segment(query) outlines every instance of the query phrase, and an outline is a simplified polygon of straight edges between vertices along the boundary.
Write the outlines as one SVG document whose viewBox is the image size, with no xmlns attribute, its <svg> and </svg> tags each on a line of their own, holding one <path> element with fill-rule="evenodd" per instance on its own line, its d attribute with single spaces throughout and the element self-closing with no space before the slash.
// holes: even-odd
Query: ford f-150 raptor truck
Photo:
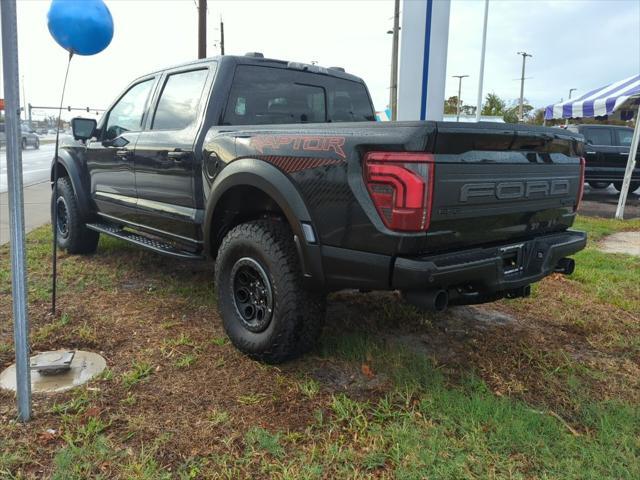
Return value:
<svg viewBox="0 0 640 480">
<path fill-rule="evenodd" d="M 214 280 L 223 327 L 236 347 L 254 358 L 276 363 L 308 351 L 321 333 L 327 292 L 343 289 L 400 290 L 406 300 L 425 309 L 442 310 L 449 305 L 471 304 L 529 295 L 531 284 L 554 272 L 572 273 L 574 263 L 567 257 L 585 247 L 586 234 L 571 229 L 583 188 L 582 136 L 563 130 L 504 124 L 465 124 L 427 121 L 377 122 L 365 82 L 343 70 L 269 59 L 256 54 L 211 58 L 152 73 L 133 81 L 108 109 L 99 124 L 89 119 L 73 119 L 74 143 L 62 148 L 51 169 L 59 178 L 51 209 L 57 209 L 58 245 L 70 253 L 95 253 L 99 234 L 110 235 L 166 255 L 186 259 L 215 259 Z"/>
</svg>

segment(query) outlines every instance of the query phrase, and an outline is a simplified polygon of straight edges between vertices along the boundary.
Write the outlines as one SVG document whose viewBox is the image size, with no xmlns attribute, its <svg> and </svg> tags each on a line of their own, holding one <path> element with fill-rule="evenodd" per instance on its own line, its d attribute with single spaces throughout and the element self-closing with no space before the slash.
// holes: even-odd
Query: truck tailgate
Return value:
<svg viewBox="0 0 640 480">
<path fill-rule="evenodd" d="M 435 144 L 435 184 L 430 227 L 428 231 L 427 250 L 432 251 L 514 240 L 532 235 L 564 230 L 572 224 L 582 187 L 581 174 L 582 145 L 578 137 L 559 130 L 553 133 L 548 129 L 519 125 L 438 123 Z"/>
</svg>

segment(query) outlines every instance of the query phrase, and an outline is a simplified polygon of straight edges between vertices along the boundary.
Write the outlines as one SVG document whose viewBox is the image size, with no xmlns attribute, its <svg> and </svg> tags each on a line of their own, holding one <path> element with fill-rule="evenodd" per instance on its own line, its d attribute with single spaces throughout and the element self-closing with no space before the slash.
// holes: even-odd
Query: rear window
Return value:
<svg viewBox="0 0 640 480">
<path fill-rule="evenodd" d="M 376 121 L 366 88 L 361 83 L 324 75 L 277 68 L 241 65 L 237 67 L 223 120 L 223 125 L 248 125 Z"/>
<path fill-rule="evenodd" d="M 607 128 L 588 128 L 584 130 L 583 134 L 587 142 L 588 143 L 594 145 L 612 145 L 612 134 L 611 129 Z"/>
</svg>

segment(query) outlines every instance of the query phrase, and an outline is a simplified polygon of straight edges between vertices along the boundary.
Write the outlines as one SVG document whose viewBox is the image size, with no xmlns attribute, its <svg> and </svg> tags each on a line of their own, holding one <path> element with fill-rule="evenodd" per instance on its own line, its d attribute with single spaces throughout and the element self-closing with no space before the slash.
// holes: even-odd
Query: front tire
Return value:
<svg viewBox="0 0 640 480">
<path fill-rule="evenodd" d="M 40 143 L 39 139 L 36 139 L 35 142 L 34 147 L 35 149 L 39 149 L 40 147 Z"/>
<path fill-rule="evenodd" d="M 57 198 L 54 198 L 54 193 L 52 192 L 51 214 L 52 222 L 54 226 L 54 208 L 58 209 L 57 228 L 57 241 L 58 247 L 65 250 L 71 254 L 84 254 L 93 253 L 96 251 L 99 239 L 99 233 L 95 231 L 88 229 L 81 218 L 78 206 L 78 200 L 68 177 L 63 177 L 58 179 L 57 186 Z"/>
<path fill-rule="evenodd" d="M 218 306 L 226 333 L 237 348 L 252 358 L 269 363 L 279 363 L 305 353 L 315 345 L 320 335 L 324 321 L 326 301 L 325 296 L 307 291 L 302 286 L 302 274 L 291 230 L 286 223 L 276 220 L 258 220 L 236 226 L 225 237 L 219 250 L 215 268 L 215 284 L 218 300 Z"/>
</svg>

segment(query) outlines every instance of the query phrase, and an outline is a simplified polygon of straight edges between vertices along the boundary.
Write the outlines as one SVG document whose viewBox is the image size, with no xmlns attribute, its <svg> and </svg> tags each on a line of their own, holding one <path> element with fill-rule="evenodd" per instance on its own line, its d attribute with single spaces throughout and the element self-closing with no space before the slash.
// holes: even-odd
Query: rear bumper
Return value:
<svg viewBox="0 0 640 480">
<path fill-rule="evenodd" d="M 487 247 L 462 250 L 445 254 L 423 256 L 418 258 L 396 257 L 325 246 L 321 247 L 322 260 L 327 290 L 354 288 L 373 290 L 384 290 L 395 289 L 409 291 L 424 291 L 438 289 L 455 289 L 459 292 L 486 296 L 519 288 L 540 280 L 554 271 L 560 259 L 582 250 L 586 244 L 586 233 L 576 231 L 566 231 L 561 233 L 539 236 L 530 240 Z M 517 259 L 517 269 L 505 268 L 505 257 L 514 256 L 515 251 Z"/>
<path fill-rule="evenodd" d="M 512 290 L 536 282 L 555 271 L 557 265 L 560 260 L 581 250 L 586 246 L 586 232 L 567 231 L 562 233 L 547 235 L 519 243 L 467 250 L 443 255 L 419 258 L 397 258 L 393 267 L 392 288 L 403 290 L 424 290 L 457 288 L 462 291 L 477 292 L 483 294 Z M 514 265 L 505 265 L 513 261 Z"/>
</svg>

